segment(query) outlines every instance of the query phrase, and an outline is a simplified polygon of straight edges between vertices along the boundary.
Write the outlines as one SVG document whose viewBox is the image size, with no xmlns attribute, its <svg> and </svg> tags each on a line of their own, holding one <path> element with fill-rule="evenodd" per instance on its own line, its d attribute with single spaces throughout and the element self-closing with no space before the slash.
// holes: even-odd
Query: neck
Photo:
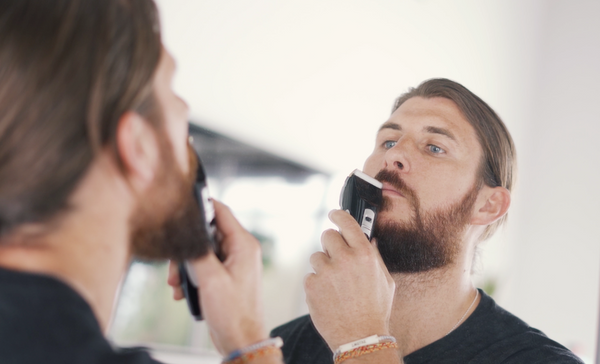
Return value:
<svg viewBox="0 0 600 364">
<path fill-rule="evenodd" d="M 127 199 L 115 198 L 115 191 L 123 187 L 106 180 L 94 179 L 97 172 L 92 167 L 82 182 L 81 187 L 74 192 L 73 208 L 61 218 L 60 223 L 45 233 L 26 238 L 20 232 L 31 227 L 26 226 L 0 243 L 0 266 L 8 269 L 49 275 L 62 280 L 82 296 L 91 307 L 103 331 L 106 332 L 110 321 L 113 306 L 119 285 L 130 260 L 128 221 L 127 211 L 122 206 L 127 206 Z M 120 203 L 122 208 L 114 208 Z"/>
<path fill-rule="evenodd" d="M 390 328 L 392 335 L 396 337 L 399 344 L 399 351 L 405 356 L 417 350 L 446 336 L 460 320 L 461 324 L 474 311 L 479 301 L 479 297 L 475 303 L 476 291 L 472 284 L 470 275 L 470 264 L 454 264 L 448 267 L 424 273 L 410 274 L 401 273 L 392 275 L 396 284 L 396 294 L 394 299 L 390 322 Z"/>
</svg>

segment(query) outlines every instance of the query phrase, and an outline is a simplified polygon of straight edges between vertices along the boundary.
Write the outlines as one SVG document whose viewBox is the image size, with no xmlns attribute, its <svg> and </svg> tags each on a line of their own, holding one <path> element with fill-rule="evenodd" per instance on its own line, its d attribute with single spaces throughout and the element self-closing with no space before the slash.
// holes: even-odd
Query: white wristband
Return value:
<svg viewBox="0 0 600 364">
<path fill-rule="evenodd" d="M 383 336 L 373 335 L 368 337 L 351 342 L 340 346 L 334 353 L 334 359 L 341 354 L 346 352 L 351 351 L 359 347 L 365 346 L 387 342 L 396 342 L 395 338 L 391 336 Z"/>
<path fill-rule="evenodd" d="M 282 347 L 284 341 L 279 336 L 274 338 L 270 338 L 244 348 L 236 350 L 231 353 L 225 358 L 224 357 L 223 363 L 231 361 L 245 354 L 255 351 L 264 347 L 271 346 L 278 348 Z"/>
</svg>

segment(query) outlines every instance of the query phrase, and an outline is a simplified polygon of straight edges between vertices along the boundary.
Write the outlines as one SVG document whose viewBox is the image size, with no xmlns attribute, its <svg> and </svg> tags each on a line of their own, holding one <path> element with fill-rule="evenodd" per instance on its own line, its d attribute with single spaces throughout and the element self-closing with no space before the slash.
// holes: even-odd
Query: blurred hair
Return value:
<svg viewBox="0 0 600 364">
<path fill-rule="evenodd" d="M 480 164 L 479 175 L 479 183 L 492 187 L 502 186 L 511 192 L 515 182 L 516 172 L 516 151 L 511 135 L 503 122 L 490 106 L 466 88 L 456 82 L 446 79 L 430 79 L 413 88 L 396 99 L 392 113 L 400 107 L 404 102 L 413 97 L 421 97 L 426 98 L 443 97 L 454 102 L 475 130 L 483 152 L 483 158 Z M 502 218 L 487 227 L 481 238 L 482 242 L 493 235 L 499 226 L 506 221 L 507 213 Z"/>
<path fill-rule="evenodd" d="M 116 131 L 120 117 L 128 111 L 135 111 L 146 117 L 154 127 L 161 123 L 152 88 L 153 76 L 158 65 L 162 49 L 157 10 L 153 0 L 2 0 L 0 4 L 0 236 L 4 236 L 21 224 L 44 222 L 67 210 L 69 197 L 99 151 L 108 148 L 120 163 L 116 149 Z"/>
</svg>

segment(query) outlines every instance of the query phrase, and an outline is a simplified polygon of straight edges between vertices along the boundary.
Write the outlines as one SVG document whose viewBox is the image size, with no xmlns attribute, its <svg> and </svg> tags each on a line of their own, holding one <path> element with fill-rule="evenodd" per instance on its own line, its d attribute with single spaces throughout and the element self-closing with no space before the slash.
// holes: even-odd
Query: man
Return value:
<svg viewBox="0 0 600 364">
<path fill-rule="evenodd" d="M 283 337 L 285 363 L 332 363 L 332 353 L 342 345 L 374 335 L 395 337 L 397 347 L 361 354 L 347 361 L 360 360 L 364 363 L 582 363 L 571 352 L 495 304 L 485 292 L 475 289 L 471 281 L 472 266 L 477 245 L 492 235 L 506 218 L 515 172 L 515 150 L 510 134 L 496 113 L 483 101 L 461 85 L 447 79 L 434 79 L 425 82 L 398 98 L 389 119 L 378 130 L 374 151 L 364 164 L 364 172 L 383 183 L 383 205 L 376 224 L 371 245 L 350 215 L 342 211 L 333 211 L 329 216 L 341 231 L 326 231 L 322 237 L 323 252 L 315 253 L 310 259 L 315 272 L 306 277 L 305 286 L 310 314 L 273 330 L 272 334 Z"/>
<path fill-rule="evenodd" d="M 260 288 L 261 265 L 259 243 L 241 227 L 226 207 L 216 202 L 215 206 L 225 260 L 223 265 L 208 248 L 207 242 L 200 239 L 197 208 L 192 196 L 196 160 L 188 144 L 188 106 L 170 89 L 175 63 L 162 46 L 156 8 L 152 0 L 5 0 L 0 3 L 0 362 L 4 364 L 75 363 L 155 363 L 144 350 L 115 350 L 104 337 L 119 284 L 132 258 L 192 260 L 202 295 L 202 308 L 217 347 L 225 356 L 235 352 L 240 361 L 246 354 L 236 352 L 268 338 L 261 319 Z M 251 363 L 280 363 L 281 351 L 275 345 L 255 356 Z"/>
</svg>

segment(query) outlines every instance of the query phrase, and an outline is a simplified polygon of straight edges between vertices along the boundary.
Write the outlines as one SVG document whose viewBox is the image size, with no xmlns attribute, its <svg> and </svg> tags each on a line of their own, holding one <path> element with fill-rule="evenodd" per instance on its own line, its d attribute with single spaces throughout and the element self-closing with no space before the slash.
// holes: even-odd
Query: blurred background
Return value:
<svg viewBox="0 0 600 364">
<path fill-rule="evenodd" d="M 326 212 L 338 206 L 338 196 L 346 174 L 361 166 L 373 147 L 377 127 L 388 118 L 394 98 L 424 80 L 438 76 L 457 80 L 490 104 L 505 121 L 517 144 L 519 168 L 518 183 L 506 228 L 482 246 L 474 280 L 504 307 L 590 362 L 596 351 L 600 266 L 600 90 L 600 0 L 266 0 L 157 0 L 161 15 L 164 43 L 179 63 L 174 88 L 191 105 L 191 133 L 205 162 L 212 195 L 230 205 L 244 226 L 260 240 L 263 247 L 266 323 L 269 329 L 307 312 L 302 287 L 303 276 L 309 271 L 308 256 L 320 248 L 320 232 L 329 226 Z M 151 346 L 157 357 L 171 364 L 219 363 L 203 323 L 192 323 L 184 303 L 171 301 L 164 264 L 135 263 L 125 280 L 110 335 L 119 344 Z"/>
</svg>

